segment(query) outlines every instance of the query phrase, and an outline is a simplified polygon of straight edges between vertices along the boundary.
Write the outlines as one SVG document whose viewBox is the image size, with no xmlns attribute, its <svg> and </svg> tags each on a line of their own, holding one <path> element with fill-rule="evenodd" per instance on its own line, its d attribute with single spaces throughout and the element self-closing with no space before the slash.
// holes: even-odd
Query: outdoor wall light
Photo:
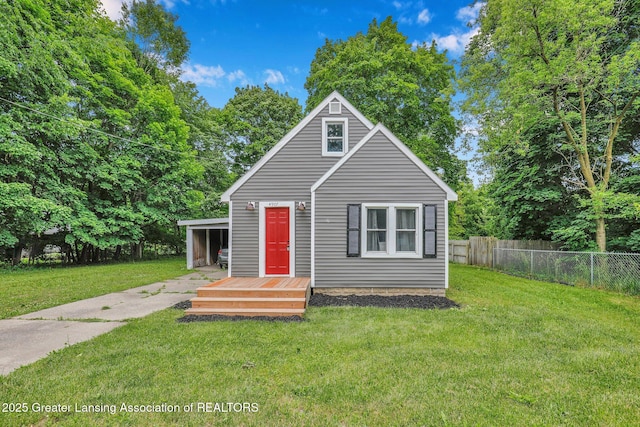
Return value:
<svg viewBox="0 0 640 427">
<path fill-rule="evenodd" d="M 245 209 L 245 210 L 250 211 L 254 211 L 256 206 L 256 202 L 252 201 L 249 201 L 246 206 Z"/>
<path fill-rule="evenodd" d="M 300 211 L 305 211 L 306 207 L 306 205 L 304 201 L 301 201 L 297 203 L 297 207 L 296 209 Z"/>
</svg>

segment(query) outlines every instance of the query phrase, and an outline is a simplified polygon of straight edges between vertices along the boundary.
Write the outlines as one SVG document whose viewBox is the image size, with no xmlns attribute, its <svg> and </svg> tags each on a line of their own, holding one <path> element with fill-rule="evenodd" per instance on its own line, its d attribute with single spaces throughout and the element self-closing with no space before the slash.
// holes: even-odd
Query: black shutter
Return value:
<svg viewBox="0 0 640 427">
<path fill-rule="evenodd" d="M 424 218 L 423 225 L 424 228 L 423 233 L 423 243 L 424 245 L 423 258 L 437 258 L 437 205 L 423 205 L 423 211 Z"/>
<path fill-rule="evenodd" d="M 361 217 L 361 204 L 347 204 L 347 257 L 360 257 L 360 241 L 361 237 L 360 233 L 361 225 L 360 227 Z"/>
</svg>

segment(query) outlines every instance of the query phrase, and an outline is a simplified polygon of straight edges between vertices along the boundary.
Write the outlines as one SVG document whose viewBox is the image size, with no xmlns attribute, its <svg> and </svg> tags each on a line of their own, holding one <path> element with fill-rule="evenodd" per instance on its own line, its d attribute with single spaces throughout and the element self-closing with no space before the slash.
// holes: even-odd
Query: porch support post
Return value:
<svg viewBox="0 0 640 427">
<path fill-rule="evenodd" d="M 206 229 L 206 265 L 211 265 L 210 242 L 210 229 Z"/>
<path fill-rule="evenodd" d="M 191 227 L 187 226 L 186 235 L 187 241 L 186 246 L 187 244 L 187 269 L 193 269 L 193 230 Z"/>
</svg>

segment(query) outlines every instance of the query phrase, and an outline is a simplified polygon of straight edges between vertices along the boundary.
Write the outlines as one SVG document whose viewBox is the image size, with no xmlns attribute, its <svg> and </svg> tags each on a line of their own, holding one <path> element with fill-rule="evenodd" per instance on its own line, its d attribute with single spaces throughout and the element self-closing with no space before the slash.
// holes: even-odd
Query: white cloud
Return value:
<svg viewBox="0 0 640 427">
<path fill-rule="evenodd" d="M 115 21 L 121 18 L 121 6 L 124 0 L 101 0 L 104 9 L 107 15 L 111 20 Z"/>
<path fill-rule="evenodd" d="M 274 85 L 281 84 L 285 83 L 285 79 L 283 75 L 280 71 L 276 70 L 268 69 L 264 71 L 265 77 L 265 83 L 270 85 Z"/>
<path fill-rule="evenodd" d="M 486 3 L 480 2 L 473 5 L 464 7 L 458 10 L 456 14 L 456 18 L 460 21 L 465 23 L 470 22 L 475 22 L 479 15 L 481 9 Z"/>
<path fill-rule="evenodd" d="M 163 4 L 167 10 L 169 10 L 173 8 L 176 4 L 177 3 L 182 3 L 188 5 L 190 4 L 188 0 L 159 0 L 158 3 Z M 225 0 L 224 0 L 219 3 L 224 4 L 225 2 Z"/>
<path fill-rule="evenodd" d="M 130 0 L 100 0 L 105 10 L 107 15 L 111 20 L 115 21 L 121 18 L 121 7 L 124 2 L 130 3 Z M 160 0 L 157 2 L 161 4 L 168 10 L 174 8 L 177 3 L 181 3 L 189 5 L 189 0 Z M 227 0 L 223 0 L 219 3 L 224 4 Z"/>
<path fill-rule="evenodd" d="M 237 70 L 230 73 L 226 76 L 228 81 L 231 83 L 238 82 L 240 87 L 241 86 L 245 86 L 250 84 L 250 81 L 242 70 Z"/>
<path fill-rule="evenodd" d="M 466 31 L 460 30 L 454 30 L 450 35 L 431 34 L 430 38 L 437 43 L 438 48 L 447 50 L 453 55 L 459 55 L 463 54 L 472 37 L 478 33 L 479 29 L 476 25 L 472 28 L 467 28 Z M 482 8 L 487 3 L 476 3 L 476 4 L 458 9 L 456 15 L 456 19 L 466 24 L 468 23 L 475 24 Z"/>
<path fill-rule="evenodd" d="M 428 9 L 423 9 L 419 14 L 417 20 L 418 24 L 424 25 L 428 24 L 431 20 L 432 18 L 431 14 Z"/>
<path fill-rule="evenodd" d="M 464 53 L 466 47 L 469 43 L 472 37 L 478 33 L 479 29 L 477 27 L 463 33 L 457 31 L 452 34 L 444 36 L 432 33 L 430 38 L 434 40 L 439 48 L 448 50 L 451 54 L 458 55 Z"/>
<path fill-rule="evenodd" d="M 226 73 L 220 65 L 216 66 L 207 66 L 199 64 L 183 64 L 182 69 L 183 72 L 180 78 L 184 81 L 190 81 L 198 85 L 214 87 L 218 85 L 219 80 L 225 77 Z M 233 73 L 239 73 L 237 71 Z"/>
</svg>

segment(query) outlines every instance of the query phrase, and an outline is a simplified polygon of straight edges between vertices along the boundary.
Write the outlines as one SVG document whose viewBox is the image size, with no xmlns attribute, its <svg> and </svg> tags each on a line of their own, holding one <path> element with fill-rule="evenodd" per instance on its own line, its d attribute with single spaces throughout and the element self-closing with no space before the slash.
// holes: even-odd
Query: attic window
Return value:
<svg viewBox="0 0 640 427">
<path fill-rule="evenodd" d="M 345 118 L 323 118 L 322 123 L 322 156 L 335 156 L 342 157 L 348 150 L 348 120 Z"/>
<path fill-rule="evenodd" d="M 331 101 L 329 104 L 329 114 L 341 114 L 341 103 L 338 101 Z"/>
</svg>

